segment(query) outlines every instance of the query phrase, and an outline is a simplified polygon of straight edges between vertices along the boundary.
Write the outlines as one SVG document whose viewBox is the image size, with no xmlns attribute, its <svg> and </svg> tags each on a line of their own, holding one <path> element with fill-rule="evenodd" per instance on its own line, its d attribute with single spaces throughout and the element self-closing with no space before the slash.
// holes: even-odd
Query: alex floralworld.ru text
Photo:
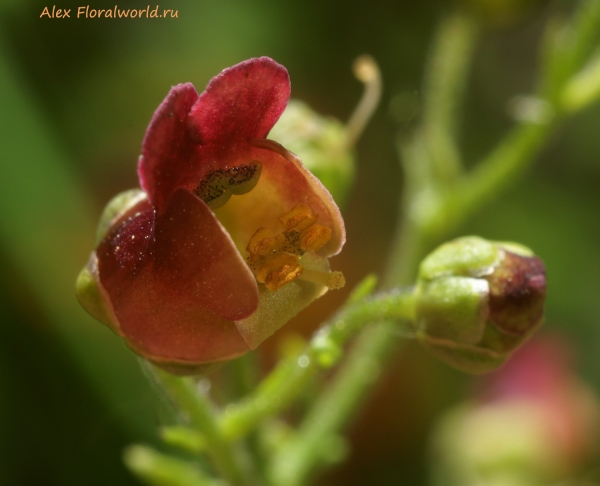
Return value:
<svg viewBox="0 0 600 486">
<path fill-rule="evenodd" d="M 80 18 L 172 18 L 178 18 L 178 10 L 173 10 L 169 9 L 159 10 L 158 4 L 155 8 L 151 9 L 149 5 L 144 9 L 121 9 L 116 5 L 111 9 L 93 9 L 89 5 L 77 7 L 76 16 L 73 11 L 73 17 Z M 51 9 L 46 6 L 41 13 L 40 18 L 44 17 L 62 19 L 67 18 L 71 18 L 72 9 L 60 9 L 53 5 Z"/>
</svg>

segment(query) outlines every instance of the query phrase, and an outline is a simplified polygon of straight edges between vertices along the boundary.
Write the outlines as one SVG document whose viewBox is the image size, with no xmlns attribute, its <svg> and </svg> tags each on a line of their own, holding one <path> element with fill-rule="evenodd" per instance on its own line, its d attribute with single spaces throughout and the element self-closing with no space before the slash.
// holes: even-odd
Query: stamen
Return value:
<svg viewBox="0 0 600 486">
<path fill-rule="evenodd" d="M 299 279 L 325 286 L 332 290 L 336 290 L 345 286 L 345 278 L 341 272 L 337 271 L 331 272 L 332 273 L 322 271 L 312 270 L 304 268 L 303 272 L 299 275 Z"/>
<path fill-rule="evenodd" d="M 307 251 L 316 252 L 328 242 L 331 238 L 331 229 L 322 225 L 317 225 L 315 224 L 302 233 L 300 244 L 301 250 Z"/>
<path fill-rule="evenodd" d="M 296 256 L 285 253 L 279 253 L 265 260 L 255 273 L 258 282 L 264 283 L 269 290 L 273 291 L 278 289 L 284 285 L 299 277 L 303 271 L 303 267 L 299 262 Z"/>
<path fill-rule="evenodd" d="M 250 238 L 246 249 L 249 254 L 247 259 L 248 265 L 259 283 L 264 283 L 268 290 L 273 291 L 298 278 L 325 286 L 331 289 L 338 289 L 344 286 L 345 282 L 343 275 L 339 272 L 332 273 L 306 269 L 299 261 L 306 251 L 316 252 L 326 244 L 331 238 L 331 229 L 323 225 L 315 224 L 318 219 L 318 215 L 314 215 L 310 207 L 304 204 L 298 204 L 289 211 L 285 213 L 278 218 L 283 228 L 282 233 L 274 234 L 268 229 L 261 226 Z"/>
<path fill-rule="evenodd" d="M 248 243 L 246 250 L 252 256 L 266 256 L 274 250 L 276 243 L 273 233 L 268 228 L 261 227 L 253 234 Z"/>
<path fill-rule="evenodd" d="M 229 200 L 232 195 L 242 195 L 252 190 L 257 184 L 261 174 L 263 164 L 259 161 L 252 161 L 246 164 L 213 171 L 206 175 L 195 190 L 195 194 L 207 204 L 210 208 L 215 209 L 221 207 Z"/>
<path fill-rule="evenodd" d="M 356 59 L 353 64 L 353 71 L 356 78 L 365 84 L 365 89 L 362 98 L 352 114 L 347 124 L 347 136 L 345 146 L 347 150 L 353 147 L 361 135 L 368 122 L 378 105 L 381 96 L 382 86 L 380 71 L 376 62 L 370 55 L 363 55 Z"/>
<path fill-rule="evenodd" d="M 297 231 L 301 231 L 307 228 L 316 222 L 318 218 L 318 216 L 312 214 L 311 209 L 306 205 L 301 203 L 296 205 L 289 211 L 278 218 L 283 226 L 285 232 L 294 229 Z"/>
</svg>

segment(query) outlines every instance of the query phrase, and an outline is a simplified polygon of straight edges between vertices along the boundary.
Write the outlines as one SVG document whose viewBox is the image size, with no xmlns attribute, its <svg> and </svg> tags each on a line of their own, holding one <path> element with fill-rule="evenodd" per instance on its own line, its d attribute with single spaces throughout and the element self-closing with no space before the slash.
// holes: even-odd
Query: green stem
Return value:
<svg viewBox="0 0 600 486">
<path fill-rule="evenodd" d="M 239 438 L 258 425 L 265 418 L 279 413 L 304 391 L 309 381 L 319 369 L 328 368 L 334 365 L 342 353 L 341 349 L 348 340 L 369 323 L 390 319 L 396 321 L 395 332 L 399 332 L 398 321 L 411 324 L 413 313 L 412 292 L 389 292 L 352 304 L 342 310 L 327 324 L 317 332 L 299 356 L 286 359 L 279 363 L 273 372 L 262 382 L 254 393 L 238 404 L 228 407 L 229 412 L 224 415 L 221 421 L 221 428 L 225 437 L 231 440 Z M 411 328 L 404 331 L 412 332 Z"/>
<path fill-rule="evenodd" d="M 148 485 L 157 486 L 162 486 L 166 485 L 175 486 L 222 486 L 221 482 L 212 479 L 208 477 L 192 463 L 160 453 L 148 447 L 138 445 L 134 445 L 127 448 L 124 453 L 124 461 L 130 470 L 143 481 Z"/>
<path fill-rule="evenodd" d="M 332 443 L 331 438 L 336 439 L 338 434 L 352 419 L 358 412 L 381 374 L 382 364 L 395 348 L 398 341 L 393 335 L 398 331 L 397 322 L 384 321 L 369 327 L 344 364 L 343 371 L 326 389 L 321 395 L 302 423 L 297 435 L 289 442 L 273 460 L 271 475 L 274 484 L 284 484 L 288 486 L 298 486 L 305 483 L 310 474 L 315 472 L 316 468 L 324 463 L 323 457 L 329 453 L 328 449 Z"/>
<path fill-rule="evenodd" d="M 414 277 L 418 263 L 430 243 L 421 227 L 423 223 L 439 205 L 441 194 L 455 183 L 462 171 L 462 163 L 455 139 L 457 128 L 457 112 L 465 92 L 467 76 L 474 49 L 478 38 L 479 28 L 474 19 L 463 11 L 458 11 L 443 19 L 437 31 L 425 73 L 423 124 L 410 140 L 398 140 L 398 148 L 405 175 L 405 186 L 402 198 L 400 215 L 390 257 L 390 262 L 383 282 L 386 289 L 398 285 L 408 285 Z"/>
<path fill-rule="evenodd" d="M 512 130 L 487 158 L 477 165 L 475 169 L 461 179 L 453 190 L 446 192 L 439 200 L 439 204 L 436 212 L 431 214 L 430 218 L 422 223 L 422 231 L 430 239 L 435 241 L 452 232 L 481 207 L 507 188 L 525 171 L 532 165 L 544 144 L 552 133 L 557 124 L 556 118 L 543 123 L 536 124 L 528 123 L 522 123 Z"/>
<path fill-rule="evenodd" d="M 219 473 L 233 485 L 247 485 L 247 476 L 235 451 L 230 443 L 223 436 L 217 424 L 216 416 L 206 397 L 199 393 L 193 382 L 188 378 L 177 377 L 158 369 L 154 372 L 161 383 L 178 406 L 185 412 L 191 426 L 199 432 L 205 438 L 208 445 L 206 449 Z"/>
<path fill-rule="evenodd" d="M 460 154 L 455 141 L 457 128 L 456 115 L 466 89 L 467 74 L 475 45 L 478 37 L 478 27 L 474 19 L 462 11 L 458 11 L 445 18 L 439 26 L 425 74 L 425 94 L 423 117 L 423 126 L 432 170 L 439 182 L 451 182 L 462 170 Z"/>
<path fill-rule="evenodd" d="M 243 397 L 250 395 L 257 387 L 259 374 L 258 365 L 258 356 L 254 353 L 249 353 L 235 360 L 228 364 L 229 373 L 228 377 L 233 389 L 233 398 L 229 401 L 239 400 Z M 252 430 L 243 440 L 245 448 L 249 455 L 257 475 L 264 485 L 268 482 L 266 475 L 266 459 L 263 451 L 261 447 L 261 435 L 259 430 Z"/>
</svg>

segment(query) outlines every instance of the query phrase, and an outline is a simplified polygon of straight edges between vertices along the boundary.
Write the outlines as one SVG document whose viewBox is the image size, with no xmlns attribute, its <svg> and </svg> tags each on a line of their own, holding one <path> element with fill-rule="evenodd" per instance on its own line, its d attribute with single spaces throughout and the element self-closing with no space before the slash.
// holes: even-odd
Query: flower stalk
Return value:
<svg viewBox="0 0 600 486">
<path fill-rule="evenodd" d="M 173 486 L 224 486 L 223 481 L 219 480 L 214 480 L 208 477 L 197 467 L 189 462 L 181 460 L 165 454 L 160 453 L 148 447 L 137 445 L 129 447 L 124 453 L 124 460 L 126 464 L 133 473 L 148 484 L 152 486 L 162 486 L 166 484 Z"/>
<path fill-rule="evenodd" d="M 190 378 L 180 378 L 157 368 L 155 372 L 158 380 L 177 405 L 184 413 L 192 428 L 196 430 L 207 442 L 206 452 L 211 458 L 218 472 L 233 485 L 247 485 L 248 472 L 244 467 L 239 455 L 233 446 L 226 440 L 217 424 L 215 412 L 206 397 L 199 391 Z"/>
<path fill-rule="evenodd" d="M 300 355 L 284 359 L 275 368 L 261 383 L 255 392 L 236 404 L 230 405 L 220 420 L 223 434 L 228 440 L 238 439 L 260 424 L 266 418 L 277 414 L 287 408 L 291 402 L 301 394 L 317 371 L 327 369 L 334 365 L 341 355 L 342 348 L 352 337 L 369 324 L 386 320 L 393 320 L 395 332 L 400 332 L 403 328 L 407 334 L 412 331 L 411 325 L 413 318 L 413 305 L 412 292 L 408 290 L 403 292 L 397 291 L 376 295 L 370 298 L 364 298 L 345 307 L 316 333 Z M 365 287 L 372 284 L 372 280 L 368 280 L 357 288 L 357 293 L 361 294 L 365 293 Z"/>
</svg>

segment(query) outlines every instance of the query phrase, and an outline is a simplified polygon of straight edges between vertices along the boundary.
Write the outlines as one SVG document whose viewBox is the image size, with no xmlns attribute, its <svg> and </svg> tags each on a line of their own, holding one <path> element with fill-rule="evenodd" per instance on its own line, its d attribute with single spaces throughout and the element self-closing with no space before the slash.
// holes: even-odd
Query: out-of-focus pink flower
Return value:
<svg viewBox="0 0 600 486">
<path fill-rule="evenodd" d="M 571 349 L 564 338 L 557 335 L 547 335 L 532 340 L 520 350 L 496 373 L 491 375 L 487 381 L 482 383 L 481 398 L 482 405 L 499 406 L 512 403 L 522 403 L 535 410 L 538 419 L 543 425 L 547 448 L 556 458 L 555 467 L 566 472 L 572 470 L 587 458 L 598 445 L 598 435 L 600 431 L 600 403 L 589 388 L 575 375 Z"/>
<path fill-rule="evenodd" d="M 253 349 L 328 288 L 338 288 L 345 283 L 340 272 L 330 272 L 327 258 L 339 252 L 345 240 L 344 222 L 330 194 L 293 154 L 266 136 L 285 108 L 291 91 L 287 69 L 267 57 L 244 61 L 213 78 L 202 95 L 189 83 L 175 86 L 155 112 L 144 139 L 138 169 L 142 191 L 132 194 L 111 213 L 102 238 L 78 282 L 78 297 L 86 309 L 117 332 L 136 353 L 169 371 L 184 374 L 197 372 L 205 364 L 231 359 Z"/>
<path fill-rule="evenodd" d="M 564 339 L 556 336 L 536 337 L 528 342 L 498 371 L 483 379 L 476 401 L 461 406 L 448 413 L 439 424 L 433 439 L 439 465 L 436 484 L 468 486 L 472 485 L 503 484 L 530 486 L 551 484 L 580 474 L 598 452 L 600 428 L 600 402 L 590 389 L 574 373 L 569 350 Z"/>
</svg>

